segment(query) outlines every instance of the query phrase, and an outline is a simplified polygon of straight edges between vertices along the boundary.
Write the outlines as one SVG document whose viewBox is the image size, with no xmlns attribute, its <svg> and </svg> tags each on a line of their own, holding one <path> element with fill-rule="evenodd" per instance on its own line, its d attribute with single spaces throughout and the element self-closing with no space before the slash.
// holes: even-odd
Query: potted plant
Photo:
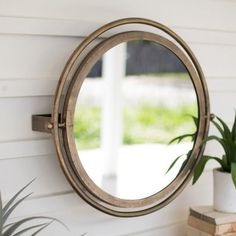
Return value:
<svg viewBox="0 0 236 236">
<path fill-rule="evenodd" d="M 195 168 L 194 173 L 193 184 L 195 184 L 201 175 L 208 161 L 211 160 L 217 161 L 220 166 L 221 167 L 213 170 L 214 182 L 214 208 L 219 211 L 226 212 L 236 212 L 236 112 L 235 115 L 234 122 L 231 130 L 222 119 L 216 116 L 213 117 L 211 121 L 218 131 L 220 136 L 214 135 L 209 136 L 202 142 L 206 143 L 210 141 L 215 141 L 223 147 L 224 153 L 221 158 L 219 157 L 204 155 L 200 160 Z"/>
<path fill-rule="evenodd" d="M 190 139 L 193 143 L 197 134 L 198 119 L 194 116 L 190 115 L 190 116 L 192 119 L 196 128 L 196 131 L 192 133 L 184 134 L 180 136 L 178 136 L 174 138 L 168 143 L 169 145 L 175 143 L 175 142 L 179 143 L 186 139 Z M 182 164 L 180 169 L 179 172 L 180 172 L 185 165 L 191 155 L 191 150 L 189 150 L 188 153 L 183 154 L 177 157 L 171 164 L 166 172 L 166 174 L 172 169 L 179 160 L 181 158 L 184 156 L 186 157 Z"/>
<path fill-rule="evenodd" d="M 203 172 L 207 162 L 210 160 L 216 161 L 221 167 L 213 170 L 214 184 L 214 208 L 219 211 L 226 212 L 236 212 L 236 112 L 235 114 L 234 122 L 231 130 L 228 126 L 220 117 L 212 115 L 211 119 L 211 123 L 215 126 L 219 133 L 219 136 L 215 135 L 210 135 L 203 141 L 203 145 L 204 144 L 210 141 L 216 141 L 220 145 L 221 145 L 224 151 L 222 157 L 218 157 L 206 155 L 202 156 L 196 167 L 194 171 L 193 184 L 195 184 Z M 176 142 L 180 142 L 187 138 L 195 139 L 196 133 L 191 134 L 187 134 L 174 138 L 170 143 Z M 175 164 L 180 158 L 182 156 L 178 156 L 172 163 L 167 171 L 168 172 L 172 169 Z M 186 158 L 182 165 L 183 166 L 187 161 L 191 153 L 184 154 Z M 194 122 L 197 127 L 197 118 L 193 117 Z"/>
</svg>

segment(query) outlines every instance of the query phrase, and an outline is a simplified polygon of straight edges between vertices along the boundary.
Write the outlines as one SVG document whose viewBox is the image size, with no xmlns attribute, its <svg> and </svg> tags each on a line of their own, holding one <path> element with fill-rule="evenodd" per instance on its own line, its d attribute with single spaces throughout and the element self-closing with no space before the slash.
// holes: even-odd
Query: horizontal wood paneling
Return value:
<svg viewBox="0 0 236 236">
<path fill-rule="evenodd" d="M 210 94 L 211 112 L 223 118 L 226 122 L 230 124 L 233 122 L 234 118 L 234 112 L 236 108 L 236 93 L 226 92 L 212 92 Z"/>
<path fill-rule="evenodd" d="M 36 18 L 24 17 L 6 17 L 0 16 L 0 34 L 29 35 L 53 36 L 84 37 L 92 32 L 99 27 L 108 22 L 100 23 L 96 21 L 75 20 L 55 19 Z M 232 45 L 236 45 L 236 31 L 227 31 L 225 28 L 223 31 L 215 29 L 207 30 L 203 28 L 184 27 L 183 25 L 167 25 L 184 39 L 189 42 L 212 44 Z M 125 30 L 129 26 L 124 26 L 123 26 Z M 108 32 L 106 35 L 110 35 Z"/>
<path fill-rule="evenodd" d="M 175 199 L 171 204 L 155 213 L 143 217 L 124 219 L 111 217 L 102 213 L 83 203 L 81 199 L 75 194 L 70 193 L 47 197 L 27 200 L 19 209 L 19 211 L 14 213 L 14 217 L 19 217 L 23 215 L 48 215 L 56 217 L 66 223 L 70 229 L 72 234 L 80 233 L 81 234 L 85 232 L 92 236 L 102 235 L 116 236 L 135 235 L 145 235 L 145 231 L 149 235 L 163 235 L 159 232 L 170 232 L 166 235 L 181 235 L 180 232 L 184 233 L 183 223 L 186 222 L 188 211 L 188 205 L 194 205 L 203 204 L 207 205 L 211 203 L 212 199 L 212 194 L 211 187 L 207 188 L 204 186 L 212 186 L 212 172 L 210 171 L 204 173 L 202 177 L 196 185 L 194 186 L 189 185 L 180 196 Z M 66 231 L 55 223 L 45 235 L 56 235 L 51 232 L 57 232 L 57 235 L 67 235 Z M 38 180 L 29 187 L 31 189 L 36 185 Z M 180 228 L 177 226 L 181 224 Z"/>
<path fill-rule="evenodd" d="M 208 77 L 206 78 L 207 84 L 207 86 L 209 90 L 212 94 L 215 92 L 235 93 L 236 91 L 236 76 L 234 77 L 228 77 L 224 76 L 220 77 L 220 76 L 218 77 Z"/>
<path fill-rule="evenodd" d="M 23 97 L 46 96 L 49 96 L 54 95 L 58 81 L 59 80 L 49 78 L 47 79 L 41 78 L 43 79 L 21 79 L 17 78 L 19 79 L 0 79 L 0 88 L 1 94 L 0 92 L 0 97 L 4 98 Z"/>
<path fill-rule="evenodd" d="M 142 232 L 137 232 L 129 234 L 121 235 L 124 236 L 148 236 L 165 235 L 169 235 L 182 236 L 186 234 L 186 223 L 184 222 L 182 223 L 174 224 L 170 225 L 166 225 L 165 227 L 152 228 L 144 231 Z"/>
<path fill-rule="evenodd" d="M 206 76 L 227 77 L 231 77 L 236 75 L 235 73 L 236 63 L 234 59 L 235 59 L 236 47 L 228 46 L 205 45 L 192 44 L 190 42 L 190 46 L 195 54 Z"/>
<path fill-rule="evenodd" d="M 0 182 L 1 192 L 4 200 L 9 199 L 11 195 L 31 180 L 37 178 L 37 181 L 32 185 L 31 190 L 35 192 L 34 197 L 60 193 L 67 191 L 72 190 L 69 184 L 65 178 L 59 166 L 59 163 L 55 155 L 47 155 L 49 156 L 37 157 L 29 157 L 13 159 L 6 159 L 0 161 Z"/>
<path fill-rule="evenodd" d="M 2 160 L 22 158 L 46 158 L 44 157 L 55 155 L 55 149 L 54 144 L 51 139 L 40 139 L 38 140 L 24 140 L 4 142 L 0 143 L 0 161 Z M 214 156 L 220 156 L 223 154 L 223 150 L 221 146 L 219 146 L 216 142 L 212 141 L 213 142 L 208 142 L 205 151 L 206 154 Z M 210 170 L 213 168 L 219 166 L 217 165 L 219 164 L 210 162 L 211 163 L 206 166 L 206 170 Z M 218 134 L 218 130 L 217 132 L 212 126 L 210 129 L 210 134 Z"/>
<path fill-rule="evenodd" d="M 5 98 L 24 97 L 47 96 L 53 96 L 59 79 L 44 78 L 30 79 L 23 79 L 19 78 L 17 79 L 0 79 L 0 98 Z M 208 88 L 212 96 L 214 96 L 214 93 L 222 93 L 235 94 L 236 90 L 236 77 L 227 77 L 221 76 L 223 77 L 207 77 L 206 79 Z"/>
<path fill-rule="evenodd" d="M 19 78 L 24 79 L 32 79 L 43 78 L 47 80 L 50 79 L 58 79 L 63 68 L 70 55 L 80 42 L 83 39 L 76 37 L 50 37 L 23 35 L 1 35 L 0 40 L 0 62 L 2 66 L 0 73 L 0 79 L 15 79 Z M 202 67 L 204 72 L 207 77 L 236 77 L 236 63 L 234 59 L 236 52 L 236 46 L 231 44 L 223 43 L 225 44 L 209 43 L 207 42 L 208 36 L 205 36 L 203 31 L 203 37 L 207 43 L 198 42 L 193 39 L 189 41 L 189 44 L 196 55 Z M 6 92 L 3 87 L 1 92 L 4 94 Z M 187 35 L 192 35 L 192 31 L 190 30 Z M 216 34 L 213 38 L 219 38 Z"/>
<path fill-rule="evenodd" d="M 31 116 L 34 114 L 46 114 L 51 113 L 52 105 L 52 96 L 41 96 L 39 97 L 20 97 L 4 98 L 0 99 L 0 109 L 5 112 L 1 113 L 0 122 L 0 131 L 5 134 L 0 136 L 0 142 L 4 142 L 12 140 L 27 140 L 33 138 L 33 139 L 48 138 L 50 137 L 50 135 L 38 132 L 32 131 L 31 126 Z M 233 113 L 236 106 L 236 93 L 234 92 L 215 91 L 211 92 L 210 90 L 211 111 L 221 116 L 227 120 L 225 121 L 231 122 L 233 119 Z M 46 85 L 41 86 L 46 88 Z M 15 90 L 14 86 L 12 90 Z M 50 89 L 51 92 L 54 89 Z"/>
<path fill-rule="evenodd" d="M 33 178 L 37 178 L 28 191 L 35 191 L 34 195 L 22 205 L 13 216 L 18 217 L 38 214 L 54 216 L 66 223 L 72 231 L 68 232 L 58 225 L 54 224 L 43 235 L 79 235 L 85 232 L 90 236 L 106 235 L 113 236 L 152 236 L 156 235 L 183 236 L 185 232 L 185 225 L 189 205 L 203 205 L 212 203 L 212 174 L 211 169 L 216 166 L 212 161 L 207 165 L 207 169 L 195 186 L 189 185 L 177 199 L 165 208 L 157 212 L 147 216 L 129 219 L 123 219 L 111 217 L 97 211 L 86 204 L 75 194 L 62 173 L 55 152 L 54 145 L 49 135 L 31 131 L 31 114 L 50 113 L 52 108 L 53 95 L 61 72 L 69 56 L 84 37 L 105 23 L 118 18 L 135 16 L 150 18 L 165 24 L 178 33 L 190 46 L 196 55 L 207 78 L 211 102 L 211 111 L 223 117 L 231 125 L 236 105 L 236 14 L 236 2 L 228 0 L 182 0 L 175 2 L 171 1 L 151 0 L 145 3 L 132 0 L 111 1 L 99 0 L 95 1 L 73 0 L 32 1 L 26 0 L 19 1 L 9 0 L 0 2 L 0 107 L 1 111 L 0 120 L 0 188 L 4 201 L 8 200 L 16 191 Z M 222 150 L 213 142 L 207 145 L 206 153 L 213 155 L 219 155 Z M 212 127 L 210 133 L 216 133 Z"/>
<path fill-rule="evenodd" d="M 69 56 L 80 42 L 81 40 L 74 38 L 69 38 L 66 40 L 62 37 L 55 38 L 51 37 L 47 37 L 15 36 L 4 35 L 0 37 L 0 49 L 1 53 L 0 58 L 1 69 L 0 74 L 0 78 L 4 79 L 19 78 L 27 79 L 29 78 L 33 79 L 38 78 L 58 78 Z"/>
<path fill-rule="evenodd" d="M 19 36 L 15 37 L 9 36 L 4 36 L 0 38 L 0 49 L 1 53 L 0 58 L 0 62 L 2 66 L 2 70 L 0 72 L 0 78 L 4 79 L 15 78 L 33 78 L 31 79 L 40 78 L 58 78 L 69 56 L 79 43 L 81 41 L 74 38 L 70 38 L 67 40 L 60 38 L 53 39 L 52 37 L 39 39 L 41 37 Z M 190 44 L 200 63 L 206 76 L 215 77 L 229 77 L 236 76 L 236 63 L 234 59 L 236 54 L 236 46 L 230 46 L 208 45 L 194 44 Z"/>
<path fill-rule="evenodd" d="M 236 31 L 235 20 L 235 13 L 236 5 L 234 1 L 222 0 L 201 0 L 197 1 L 191 0 L 180 0 L 173 4 L 173 1 L 169 0 L 165 1 L 157 0 L 148 0 L 146 4 L 142 2 L 132 0 L 126 1 L 127 0 L 113 1 L 99 0 L 90 2 L 82 0 L 76 1 L 77 0 L 62 1 L 53 0 L 49 2 L 45 0 L 33 2 L 29 0 L 23 0 L 19 2 L 12 0 L 1 1 L 0 10 L 0 15 L 5 16 L 19 16 L 39 18 L 56 19 L 78 20 L 82 23 L 86 21 L 102 23 L 110 21 L 117 18 L 136 16 L 142 17 L 146 17 L 160 21 L 168 25 L 178 25 L 191 28 L 215 29 L 225 31 Z"/>
<path fill-rule="evenodd" d="M 53 141 L 52 140 L 50 136 L 49 139 L 38 139 L 32 140 L 34 139 L 25 140 L 21 140 L 4 142 L 0 142 L 0 160 L 14 158 L 21 158 L 30 157 L 37 156 L 35 157 L 44 156 L 50 154 L 55 154 L 55 150 Z"/>
<path fill-rule="evenodd" d="M 48 134 L 37 132 L 32 131 L 31 124 L 31 118 L 33 114 L 47 114 L 51 112 L 52 106 L 52 97 L 31 97 L 29 98 L 25 97 L 19 98 L 8 98 L 0 99 L 0 108 L 1 112 L 0 121 L 0 126 L 1 134 L 5 134 L 0 136 L 0 142 L 12 140 L 13 141 L 18 140 L 47 138 L 51 136 Z"/>
</svg>

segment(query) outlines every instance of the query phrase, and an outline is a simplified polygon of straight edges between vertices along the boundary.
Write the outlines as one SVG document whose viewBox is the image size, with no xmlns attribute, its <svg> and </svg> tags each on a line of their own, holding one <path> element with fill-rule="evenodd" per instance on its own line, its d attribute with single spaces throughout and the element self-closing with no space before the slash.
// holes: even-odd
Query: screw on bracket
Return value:
<svg viewBox="0 0 236 236">
<path fill-rule="evenodd" d="M 39 114 L 37 115 L 32 115 L 32 130 L 42 132 L 51 133 L 54 126 L 54 125 L 51 121 L 51 114 Z M 62 123 L 58 123 L 58 128 L 64 128 L 66 127 L 66 123 L 64 122 L 60 122 Z"/>
<path fill-rule="evenodd" d="M 53 124 L 51 123 L 50 122 L 47 126 L 48 129 L 53 129 Z"/>
<path fill-rule="evenodd" d="M 210 115 L 210 119 L 212 122 L 215 117 L 216 117 L 215 114 L 211 113 Z"/>
<path fill-rule="evenodd" d="M 58 126 L 60 128 L 65 128 L 66 126 L 64 121 L 63 123 L 59 123 Z"/>
</svg>

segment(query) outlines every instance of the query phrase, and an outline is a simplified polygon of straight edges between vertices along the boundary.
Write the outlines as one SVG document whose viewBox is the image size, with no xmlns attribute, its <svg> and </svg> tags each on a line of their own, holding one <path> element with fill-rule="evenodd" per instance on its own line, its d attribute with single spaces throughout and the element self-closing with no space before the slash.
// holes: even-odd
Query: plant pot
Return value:
<svg viewBox="0 0 236 236">
<path fill-rule="evenodd" d="M 230 173 L 224 172 L 220 169 L 215 169 L 213 170 L 214 182 L 214 196 L 213 194 L 214 200 L 214 206 L 215 210 L 223 212 L 232 213 L 236 213 L 236 189 L 233 183 L 232 178 Z"/>
</svg>

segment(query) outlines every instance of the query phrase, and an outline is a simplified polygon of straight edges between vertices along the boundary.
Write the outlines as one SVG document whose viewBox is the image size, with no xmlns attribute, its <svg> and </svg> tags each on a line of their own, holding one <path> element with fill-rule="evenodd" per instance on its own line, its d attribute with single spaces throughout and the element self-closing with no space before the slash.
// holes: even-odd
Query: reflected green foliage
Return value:
<svg viewBox="0 0 236 236">
<path fill-rule="evenodd" d="M 195 131 L 190 133 L 184 134 L 181 135 L 176 137 L 169 142 L 169 144 L 177 143 L 177 144 L 182 142 L 186 139 L 190 139 L 193 143 L 195 139 L 197 134 L 198 120 L 198 118 L 194 116 L 191 116 L 193 123 L 195 127 Z M 191 155 L 192 151 L 193 150 L 189 150 L 186 154 L 183 154 L 177 157 L 171 164 L 168 169 L 166 173 L 167 173 L 174 167 L 181 157 L 185 156 L 185 159 L 181 166 L 179 173 L 181 172 L 181 171 L 184 167 Z"/>
<path fill-rule="evenodd" d="M 129 108 L 128 107 L 124 109 L 124 123 L 123 144 L 159 143 L 168 144 L 170 140 L 179 135 L 186 132 L 195 132 L 195 126 L 192 121 L 192 118 L 186 114 L 196 114 L 196 104 L 194 104 L 171 108 L 164 106 L 155 106 L 145 105 Z M 100 141 L 101 112 L 99 107 L 79 107 L 76 113 L 74 121 L 74 134 L 77 141 L 77 146 L 79 149 L 94 148 L 99 147 Z"/>
<path fill-rule="evenodd" d="M 171 79 L 169 80 L 184 80 L 189 81 L 190 77 L 188 73 L 184 72 L 171 72 L 173 73 L 167 72 L 160 72 L 156 73 L 144 74 L 148 77 L 145 78 L 150 79 L 150 78 L 154 79 L 165 80 Z"/>
<path fill-rule="evenodd" d="M 98 107 L 93 106 L 87 107 L 79 107 L 75 114 L 74 121 L 74 127 L 73 129 L 75 138 L 77 142 L 76 141 L 77 148 L 83 149 L 99 147 L 100 143 L 100 136 L 101 116 L 101 109 Z"/>
<path fill-rule="evenodd" d="M 171 108 L 164 106 L 153 107 L 153 106 L 144 105 L 131 109 L 126 109 L 124 112 L 124 143 L 127 144 L 156 143 L 169 144 L 170 140 L 186 131 L 194 131 L 195 127 L 190 118 L 187 114 L 196 114 L 196 105 L 194 104 L 192 105 L 187 105 L 179 107 Z"/>
</svg>

